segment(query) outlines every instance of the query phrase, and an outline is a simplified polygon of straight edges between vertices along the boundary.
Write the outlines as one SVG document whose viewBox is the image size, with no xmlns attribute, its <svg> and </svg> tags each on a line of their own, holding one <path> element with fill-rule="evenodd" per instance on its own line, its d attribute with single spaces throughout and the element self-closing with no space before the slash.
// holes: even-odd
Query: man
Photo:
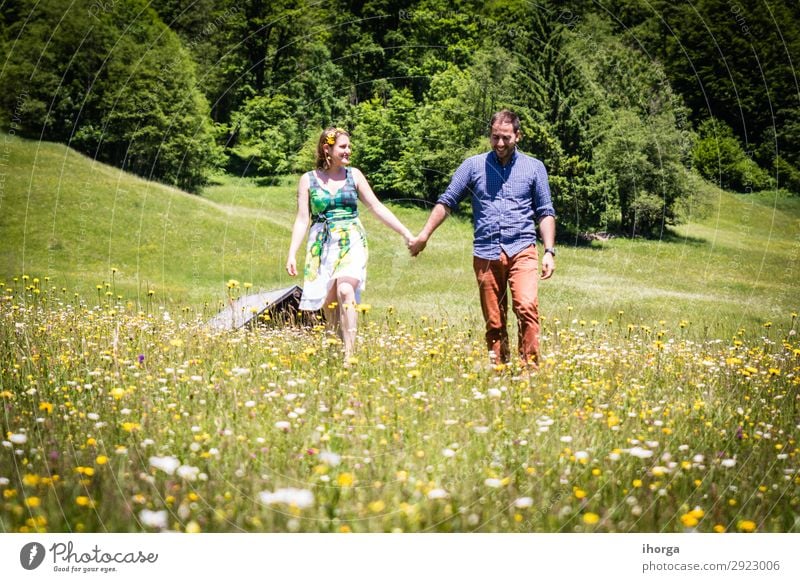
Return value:
<svg viewBox="0 0 800 582">
<path fill-rule="evenodd" d="M 412 256 L 417 256 L 425 247 L 431 235 L 467 195 L 471 195 L 474 220 L 474 251 L 473 264 L 478 284 L 483 315 L 486 323 L 486 341 L 492 360 L 508 363 L 510 354 L 507 327 L 508 287 L 511 293 L 512 308 L 518 320 L 518 349 L 523 366 L 537 367 L 539 358 L 538 255 L 536 244 L 536 220 L 544 247 L 541 272 L 541 279 L 551 278 L 555 268 L 555 218 L 546 171 L 542 162 L 517 150 L 516 146 L 521 136 L 519 117 L 508 109 L 494 114 L 491 120 L 489 137 L 493 151 L 468 158 L 456 171 L 446 191 L 441 195 L 419 235 L 407 245 Z"/>
</svg>

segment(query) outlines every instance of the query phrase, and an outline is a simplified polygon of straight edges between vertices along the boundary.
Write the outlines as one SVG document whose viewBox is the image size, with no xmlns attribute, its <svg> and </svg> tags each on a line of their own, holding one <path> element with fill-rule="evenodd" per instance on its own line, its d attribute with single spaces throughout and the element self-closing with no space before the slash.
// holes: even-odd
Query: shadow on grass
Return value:
<svg viewBox="0 0 800 582">
<path fill-rule="evenodd" d="M 660 242 L 675 244 L 686 244 L 695 247 L 707 246 L 708 241 L 702 238 L 683 235 L 667 227 L 660 236 L 632 236 L 618 232 L 597 231 L 593 232 L 579 232 L 563 229 L 556 233 L 556 241 L 559 246 L 568 246 L 592 250 L 605 250 L 606 246 L 602 243 L 618 238 L 637 241 Z"/>
<path fill-rule="evenodd" d="M 678 233 L 671 229 L 666 229 L 662 236 L 658 240 L 664 242 L 686 244 L 698 247 L 705 246 L 709 244 L 708 240 L 704 238 L 688 236 Z"/>
</svg>

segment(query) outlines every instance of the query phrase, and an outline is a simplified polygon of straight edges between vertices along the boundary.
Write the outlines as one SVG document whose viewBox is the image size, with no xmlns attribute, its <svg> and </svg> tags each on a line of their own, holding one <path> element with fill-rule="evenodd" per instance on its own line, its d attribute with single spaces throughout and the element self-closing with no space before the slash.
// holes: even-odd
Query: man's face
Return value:
<svg viewBox="0 0 800 582">
<path fill-rule="evenodd" d="M 508 122 L 499 121 L 492 125 L 490 135 L 490 140 L 491 146 L 501 162 L 505 163 L 511 156 L 518 141 L 520 136 L 519 131 L 515 132 L 512 124 Z"/>
</svg>

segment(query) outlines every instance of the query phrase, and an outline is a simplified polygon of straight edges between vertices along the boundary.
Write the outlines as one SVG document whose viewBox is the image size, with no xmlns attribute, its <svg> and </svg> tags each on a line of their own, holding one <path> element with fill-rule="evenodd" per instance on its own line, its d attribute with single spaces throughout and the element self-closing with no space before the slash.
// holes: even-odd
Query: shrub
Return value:
<svg viewBox="0 0 800 582">
<path fill-rule="evenodd" d="M 694 166 L 701 175 L 723 188 L 741 192 L 748 192 L 765 189 L 771 186 L 770 176 L 747 155 L 730 127 L 718 120 L 710 119 L 700 124 L 698 129 L 699 137 L 695 144 L 692 154 Z"/>
</svg>

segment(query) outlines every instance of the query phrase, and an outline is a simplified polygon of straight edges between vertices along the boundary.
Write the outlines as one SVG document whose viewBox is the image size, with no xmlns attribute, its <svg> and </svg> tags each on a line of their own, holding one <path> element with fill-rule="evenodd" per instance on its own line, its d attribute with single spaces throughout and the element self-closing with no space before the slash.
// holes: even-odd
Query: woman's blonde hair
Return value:
<svg viewBox="0 0 800 582">
<path fill-rule="evenodd" d="M 322 131 L 317 144 L 315 165 L 316 169 L 328 169 L 330 165 L 330 157 L 325 150 L 326 145 L 331 146 L 335 145 L 336 141 L 340 135 L 351 136 L 346 130 L 336 127 L 331 126 Z"/>
</svg>

